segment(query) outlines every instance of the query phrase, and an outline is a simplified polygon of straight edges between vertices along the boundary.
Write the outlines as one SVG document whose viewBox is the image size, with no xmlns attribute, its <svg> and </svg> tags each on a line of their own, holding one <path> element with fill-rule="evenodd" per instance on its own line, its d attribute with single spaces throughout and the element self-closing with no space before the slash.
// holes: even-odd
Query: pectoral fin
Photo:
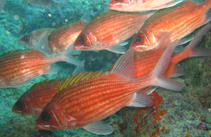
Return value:
<svg viewBox="0 0 211 137">
<path fill-rule="evenodd" d="M 120 43 L 114 46 L 107 48 L 107 50 L 108 50 L 115 53 L 120 54 L 124 54 L 126 50 L 126 48 L 122 46 L 124 46 L 128 44 L 127 42 L 123 42 L 121 43 Z"/>
<path fill-rule="evenodd" d="M 113 131 L 112 127 L 110 125 L 106 124 L 105 123 L 101 121 L 96 121 L 98 122 L 95 122 L 85 126 L 84 128 L 83 126 L 84 129 L 92 133 L 100 135 L 108 135 L 112 133 Z"/>
</svg>

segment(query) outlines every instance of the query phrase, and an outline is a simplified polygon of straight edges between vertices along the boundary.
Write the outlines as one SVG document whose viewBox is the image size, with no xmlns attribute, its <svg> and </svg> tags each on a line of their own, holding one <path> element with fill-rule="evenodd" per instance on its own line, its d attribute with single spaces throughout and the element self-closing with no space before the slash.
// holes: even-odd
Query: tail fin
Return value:
<svg viewBox="0 0 211 137">
<path fill-rule="evenodd" d="M 200 6 L 203 6 L 203 8 L 206 8 L 204 9 L 209 10 L 211 7 L 211 0 L 206 0 L 206 2 L 205 2 Z"/>
<path fill-rule="evenodd" d="M 173 56 L 173 58 L 177 58 L 180 57 L 179 61 L 178 59 L 177 62 L 175 64 L 186 58 L 196 56 L 211 56 L 211 48 L 204 49 L 196 48 L 195 48 L 202 39 L 202 38 L 211 28 L 211 23 L 208 24 L 201 29 L 196 35 L 189 45 L 183 50 L 177 53 Z"/>
<path fill-rule="evenodd" d="M 35 49 L 43 52 L 48 55 L 51 55 L 52 53 L 49 47 L 48 38 L 48 32 L 46 31 L 43 35 L 42 37 L 37 44 L 35 48 Z"/>
<path fill-rule="evenodd" d="M 74 73 L 83 72 L 84 70 L 84 65 L 85 61 L 83 61 L 85 60 L 81 61 L 77 59 L 72 56 L 73 50 L 73 44 L 71 45 L 63 52 L 62 52 L 60 56 L 62 57 L 62 60 L 68 63 L 73 64 L 78 67 L 74 70 L 73 74 Z"/>
<path fill-rule="evenodd" d="M 66 0 L 61 0 L 58 2 L 54 2 L 54 4 L 57 8 L 60 16 L 63 18 L 65 17 L 65 15 L 62 9 L 61 4 L 64 4 L 68 1 Z"/>
<path fill-rule="evenodd" d="M 154 79 L 153 84 L 153 85 L 158 86 L 169 89 L 179 91 L 184 87 L 184 85 L 178 82 L 164 76 L 165 73 L 168 67 L 171 60 L 171 57 L 173 53 L 175 48 L 178 44 L 178 43 L 177 39 L 176 41 L 172 42 L 170 45 L 165 51 L 159 61 L 154 69 L 151 73 L 152 79 Z"/>
<path fill-rule="evenodd" d="M 192 41 L 188 46 L 188 47 L 192 49 L 192 55 L 190 56 L 209 56 L 211 55 L 211 51 L 210 47 L 209 49 L 201 49 L 197 48 L 199 49 L 194 49 L 195 46 L 199 43 L 202 38 L 211 28 L 211 23 L 208 24 L 201 29 L 196 35 Z"/>
</svg>

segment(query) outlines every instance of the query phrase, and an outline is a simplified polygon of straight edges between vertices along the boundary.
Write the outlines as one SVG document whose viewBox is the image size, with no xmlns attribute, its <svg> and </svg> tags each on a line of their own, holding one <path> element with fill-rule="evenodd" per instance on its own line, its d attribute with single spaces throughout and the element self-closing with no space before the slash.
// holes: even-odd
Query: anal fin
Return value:
<svg viewBox="0 0 211 137">
<path fill-rule="evenodd" d="M 128 105 L 126 106 L 133 107 L 148 107 L 152 106 L 153 102 L 152 100 L 147 94 L 143 93 L 135 93 L 134 96 L 135 96 L 133 102 L 132 102 Z"/>
<path fill-rule="evenodd" d="M 87 125 L 84 127 L 83 128 L 88 131 L 95 134 L 102 135 L 108 135 L 112 133 L 113 133 L 113 129 L 112 128 L 109 124 L 105 124 L 105 123 L 101 121 L 98 121 Z"/>
</svg>

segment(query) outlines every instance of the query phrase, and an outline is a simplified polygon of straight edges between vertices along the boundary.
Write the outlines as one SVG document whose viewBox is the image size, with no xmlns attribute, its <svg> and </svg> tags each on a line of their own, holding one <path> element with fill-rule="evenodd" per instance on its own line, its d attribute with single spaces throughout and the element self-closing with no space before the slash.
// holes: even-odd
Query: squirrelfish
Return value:
<svg viewBox="0 0 211 137">
<path fill-rule="evenodd" d="M 195 48 L 198 44 L 204 35 L 210 30 L 211 26 L 211 24 L 207 24 L 209 25 L 204 26 L 196 35 L 189 45 L 183 50 L 174 54 L 171 59 L 170 64 L 166 72 L 165 71 L 165 76 L 169 77 L 173 77 L 183 75 L 183 71 L 182 70 L 179 66 L 174 66 L 177 64 L 181 61 L 187 58 L 195 56 L 211 56 L 211 49 L 205 49 Z M 151 50 L 143 52 L 136 52 L 134 59 L 135 60 L 136 72 L 136 77 L 143 77 L 149 74 L 153 69 L 156 65 L 163 53 L 167 47 L 163 47 L 167 45 L 160 45 L 160 47 L 157 47 Z"/>
<path fill-rule="evenodd" d="M 121 44 L 118 44 L 128 39 L 140 29 L 145 20 L 153 14 L 152 12 L 150 13 L 143 14 L 137 13 L 125 13 L 113 11 L 109 11 L 107 12 L 102 14 L 91 21 L 80 34 L 76 40 L 74 44 L 74 49 L 85 50 L 105 50 L 105 49 L 118 53 L 124 53 L 125 51 Z"/>
<path fill-rule="evenodd" d="M 59 53 L 64 51 L 65 50 L 73 43 L 80 33 L 85 27 L 88 23 L 87 23 L 83 21 L 77 21 L 79 22 L 72 23 L 59 28 L 50 35 L 48 39 L 49 41 L 49 46 L 53 54 L 54 53 Z"/>
<path fill-rule="evenodd" d="M 56 79 L 54 80 L 49 80 L 51 81 L 46 80 L 39 83 L 34 84 L 33 86 L 20 97 L 13 107 L 12 110 L 14 113 L 25 114 L 30 114 L 39 115 L 42 111 L 43 109 L 46 105 L 52 98 L 56 93 L 58 85 L 62 82 L 63 82 L 63 79 Z"/>
<path fill-rule="evenodd" d="M 109 8 L 113 10 L 123 11 L 132 12 L 138 12 L 152 10 L 156 10 L 164 8 L 168 8 L 169 7 L 174 6 L 179 3 L 183 1 L 184 0 L 110 0 L 110 2 L 108 8 Z"/>
<path fill-rule="evenodd" d="M 70 55 L 72 51 L 71 46 L 70 49 L 58 55 L 53 56 L 49 56 L 46 54 L 38 50 L 24 50 L 14 51 L 4 54 L 0 56 L 0 88 L 15 87 L 21 86 L 29 84 L 29 83 L 25 82 L 27 81 L 39 75 L 40 75 L 48 73 L 56 73 L 57 69 L 53 66 L 50 64 L 52 64 L 59 61 L 65 61 L 74 65 L 78 66 L 76 71 L 80 71 L 83 67 L 83 62 L 77 60 Z"/>
<path fill-rule="evenodd" d="M 211 10 L 209 10 L 211 7 L 211 0 L 207 0 L 207 2 L 202 3 L 204 4 L 199 4 L 195 2 L 189 1 L 185 1 L 181 4 L 180 4 L 175 7 L 155 13 L 152 17 L 148 19 L 138 32 L 131 44 L 130 47 L 134 49 L 134 50 L 141 51 L 149 50 L 156 47 L 164 34 L 161 32 L 172 31 L 173 31 L 171 38 L 172 41 L 176 39 L 180 40 L 180 43 L 184 43 L 192 39 L 186 39 L 188 38 L 181 39 L 184 37 L 189 34 L 197 28 L 211 20 Z"/>
<path fill-rule="evenodd" d="M 38 29 L 31 32 L 27 34 L 26 34 L 19 39 L 19 42 L 25 46 L 31 49 L 35 49 L 38 43 L 45 33 L 47 32 L 48 36 L 54 31 L 56 30 L 53 28 L 41 28 L 43 29 Z"/>
<path fill-rule="evenodd" d="M 93 133 L 106 135 L 112 133 L 113 131 L 110 125 L 107 125 L 99 121 L 115 113 L 123 107 L 128 106 L 144 107 L 152 105 L 152 101 L 148 95 L 139 93 L 136 93 L 137 90 L 145 87 L 150 85 L 154 85 L 175 90 L 180 90 L 184 87 L 182 84 L 165 77 L 164 79 L 162 76 L 168 66 L 175 47 L 177 45 L 177 41 L 174 41 L 166 50 L 161 58 L 159 62 L 151 74 L 144 78 L 134 79 L 135 75 L 133 58 L 134 58 L 133 50 L 128 50 L 125 54 L 120 57 L 111 72 L 101 76 L 93 78 L 80 81 L 65 88 L 57 93 L 44 109 L 37 121 L 37 129 L 71 129 L 83 127 L 85 129 Z M 161 41 L 161 44 L 169 44 L 170 40 L 164 39 L 166 40 Z"/>
<path fill-rule="evenodd" d="M 12 111 L 15 113 L 24 114 L 30 114 L 39 115 L 47 104 L 59 90 L 63 89 L 70 85 L 82 80 L 89 78 L 93 78 L 102 75 L 103 75 L 107 72 L 100 72 L 96 71 L 98 72 L 83 72 L 83 75 L 81 72 L 77 74 L 74 73 L 71 77 L 68 77 L 64 79 L 55 79 L 48 81 L 50 80 L 45 80 L 39 83 L 34 84 L 33 86 L 20 97 L 13 107 Z"/>
</svg>

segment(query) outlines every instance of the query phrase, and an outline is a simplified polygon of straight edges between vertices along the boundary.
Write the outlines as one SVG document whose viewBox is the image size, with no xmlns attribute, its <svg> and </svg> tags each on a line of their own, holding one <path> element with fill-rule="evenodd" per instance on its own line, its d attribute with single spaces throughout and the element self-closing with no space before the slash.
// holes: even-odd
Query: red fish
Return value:
<svg viewBox="0 0 211 137">
<path fill-rule="evenodd" d="M 169 7 L 174 6 L 179 3 L 183 1 L 184 0 L 158 0 L 160 1 L 156 0 L 110 0 L 110 2 L 108 8 L 112 9 L 113 10 L 123 11 L 132 12 L 138 12 L 152 10 L 156 10 L 164 8 L 168 8 Z"/>
<path fill-rule="evenodd" d="M 146 22 L 141 28 L 135 37 L 130 46 L 132 48 L 137 51 L 144 51 L 149 50 L 156 47 L 164 34 L 160 32 L 167 32 L 173 31 L 172 36 L 171 34 L 171 39 L 173 42 L 176 38 L 177 39 L 182 41 L 179 42 L 184 43 L 188 41 L 189 40 L 185 39 L 181 40 L 182 38 L 189 34 L 197 28 L 206 23 L 211 19 L 211 10 L 209 10 L 211 7 L 211 0 L 207 0 L 207 2 L 202 3 L 204 4 L 199 4 L 195 2 L 190 1 L 186 1 L 181 4 L 177 5 L 176 7 L 165 10 L 163 10 L 159 12 L 154 15 L 149 19 Z"/>
<path fill-rule="evenodd" d="M 110 125 L 107 125 L 99 121 L 115 113 L 123 107 L 128 106 L 132 106 L 141 107 L 148 106 L 152 105 L 152 100 L 146 94 L 136 93 L 137 90 L 145 87 L 151 85 L 161 86 L 167 88 L 175 90 L 181 90 L 184 86 L 168 78 L 161 77 L 164 74 L 172 55 L 174 48 L 177 44 L 177 42 L 175 42 L 168 47 L 155 68 L 151 74 L 146 77 L 142 78 L 134 79 L 135 75 L 134 70 L 134 64 L 133 60 L 134 56 L 132 50 L 130 50 L 120 57 L 115 65 L 113 69 L 110 73 L 106 75 L 84 80 L 76 83 L 72 85 L 65 88 L 56 94 L 50 102 L 46 106 L 38 119 L 36 124 L 38 129 L 71 129 L 83 127 L 85 129 L 93 133 L 106 135 L 112 133 L 113 131 Z M 169 44 L 170 42 L 169 38 L 164 40 L 159 44 Z"/>
<path fill-rule="evenodd" d="M 35 49 L 38 43 L 45 33 L 47 32 L 48 36 L 49 35 L 54 31 L 56 30 L 53 28 L 41 28 L 43 29 L 38 29 L 31 32 L 27 34 L 26 34 L 19 39 L 19 42 L 25 46 L 31 49 Z"/>
<path fill-rule="evenodd" d="M 177 65 L 175 69 L 175 65 L 179 63 L 181 61 L 189 57 L 198 56 L 211 56 L 211 50 L 209 49 L 197 49 L 195 48 L 205 34 L 210 30 L 211 26 L 211 24 L 207 24 L 209 25 L 204 26 L 197 34 L 190 44 L 183 50 L 173 55 L 169 66 L 165 74 L 165 76 L 169 77 L 172 76 L 177 76 L 181 74 L 182 74 L 182 72 L 181 70 Z M 153 69 L 156 65 L 163 53 L 165 48 L 167 48 L 162 46 L 163 47 L 158 47 L 154 49 L 148 51 L 142 52 L 136 52 L 134 59 L 135 60 L 136 68 L 136 76 L 139 77 L 143 77 L 149 74 Z"/>
<path fill-rule="evenodd" d="M 15 104 L 12 109 L 13 112 L 15 113 L 26 114 L 30 114 L 39 115 L 42 111 L 43 109 L 46 105 L 52 98 L 56 93 L 58 85 L 62 82 L 63 82 L 63 79 L 56 79 L 54 80 L 48 81 L 43 81 L 32 86 L 28 91 L 23 94 Z"/>
<path fill-rule="evenodd" d="M 76 40 L 74 44 L 74 49 L 83 50 L 104 50 L 106 49 L 116 53 L 123 53 L 125 52 L 124 48 L 121 47 L 119 43 L 120 43 L 128 39 L 140 29 L 142 25 L 148 17 L 149 17 L 154 13 L 139 14 L 141 13 L 126 13 L 113 11 L 109 11 L 101 15 L 92 20 L 87 26 L 81 33 Z"/>
<path fill-rule="evenodd" d="M 53 54 L 58 53 L 60 53 L 67 49 L 75 40 L 78 36 L 88 23 L 87 23 L 83 21 L 77 21 L 79 22 L 72 23 L 59 28 L 50 35 L 48 39 L 49 41 L 49 46 Z"/>
<path fill-rule="evenodd" d="M 68 54 L 72 53 L 72 47 L 71 47 L 64 52 L 58 55 L 53 56 L 49 56 L 42 52 L 38 50 L 27 50 L 13 51 L 0 56 L 0 88 L 15 87 L 23 86 L 29 83 L 25 82 L 39 75 L 45 74 L 47 73 L 51 73 L 56 70 L 50 65 L 52 64 L 59 61 L 65 61 L 74 65 L 78 66 L 77 70 L 75 71 L 80 71 L 83 67 L 83 62 L 79 61 L 75 59 L 71 56 Z"/>
<path fill-rule="evenodd" d="M 81 77 L 81 75 L 82 73 L 74 74 L 70 77 L 68 77 L 65 79 L 54 79 L 49 81 L 47 80 L 43 81 L 39 83 L 34 84 L 28 91 L 23 94 L 15 104 L 13 107 L 12 111 L 15 113 L 24 114 L 30 114 L 39 115 L 47 104 L 53 97 L 56 93 L 57 93 L 58 89 L 63 89 L 69 85 L 73 84 L 79 81 L 89 78 L 91 78 L 103 75 L 107 72 L 83 72 L 83 77 Z"/>
</svg>

